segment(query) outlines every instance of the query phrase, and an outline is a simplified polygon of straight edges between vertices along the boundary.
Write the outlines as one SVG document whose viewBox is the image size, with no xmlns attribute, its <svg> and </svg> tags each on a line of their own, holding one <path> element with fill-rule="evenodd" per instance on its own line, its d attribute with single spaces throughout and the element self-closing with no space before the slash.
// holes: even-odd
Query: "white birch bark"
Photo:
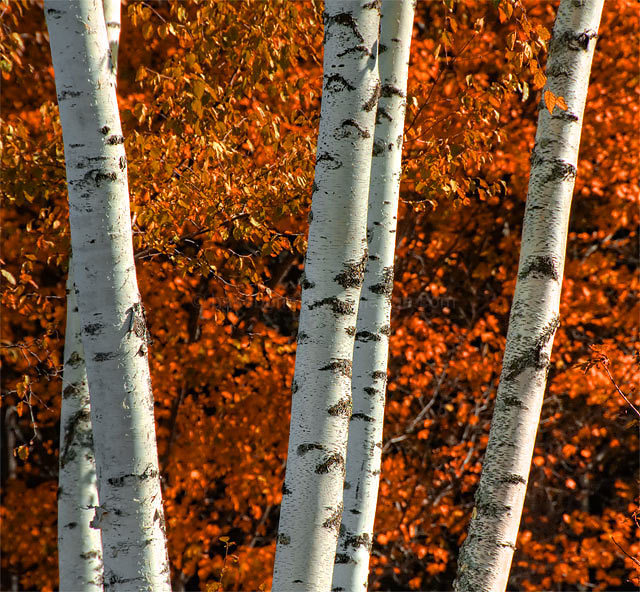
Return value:
<svg viewBox="0 0 640 592">
<path fill-rule="evenodd" d="M 327 0 L 325 7 L 324 80 L 308 246 L 302 285 L 302 299 L 295 370 L 292 388 L 292 405 L 289 446 L 274 570 L 273 591 L 325 592 L 330 589 L 336 544 L 342 511 L 342 491 L 349 419 L 351 412 L 351 372 L 357 308 L 366 258 L 366 213 L 376 108 L 379 91 L 377 52 L 379 9 L 377 2 Z"/>
<path fill-rule="evenodd" d="M 69 198 L 74 277 L 76 285 L 89 389 L 100 503 L 91 525 L 102 532 L 105 589 L 122 591 L 169 590 L 169 566 L 167 557 L 155 435 L 153 403 L 148 367 L 146 326 L 136 280 L 131 233 L 126 163 L 107 34 L 102 3 L 97 0 L 47 0 L 45 4 L 64 142 Z"/>
<path fill-rule="evenodd" d="M 73 280 L 72 263 L 70 259 L 67 287 L 67 316 L 65 338 L 62 400 L 61 407 L 58 506 L 58 537 L 59 587 L 61 591 L 76 592 L 82 591 L 95 592 L 102 591 L 102 548 L 100 531 L 89 526 L 95 512 L 94 508 L 99 505 L 90 410 L 89 394 L 81 335 L 80 323 Z"/>
<path fill-rule="evenodd" d="M 117 72 L 117 65 L 120 33 L 121 29 L 121 0 L 103 0 L 103 10 L 107 31 L 107 35 L 111 56 L 111 65 L 115 75 Z"/>
<path fill-rule="evenodd" d="M 559 325 L 559 306 L 565 256 L 569 216 L 576 174 L 579 144 L 590 71 L 604 0 L 561 0 L 550 44 L 547 68 L 547 89 L 564 98 L 568 107 L 565 112 L 556 107 L 551 114 L 545 105 L 541 105 L 534 149 L 531 158 L 531 169 L 516 287 L 512 307 L 501 376 L 484 464 L 468 536 L 460 550 L 457 578 L 453 588 L 459 592 L 502 592 L 506 588 L 524 501 L 555 331 Z"/>
<path fill-rule="evenodd" d="M 367 220 L 368 257 L 358 311 L 354 349 L 352 386 L 353 408 L 349 429 L 343 502 L 344 506 L 333 575 L 332 591 L 367 590 L 370 554 L 380 474 L 393 278 L 393 272 L 401 166 L 402 147 L 409 59 L 414 13 L 414 0 L 382 0 L 379 60 L 381 92 L 377 110 Z"/>
</svg>

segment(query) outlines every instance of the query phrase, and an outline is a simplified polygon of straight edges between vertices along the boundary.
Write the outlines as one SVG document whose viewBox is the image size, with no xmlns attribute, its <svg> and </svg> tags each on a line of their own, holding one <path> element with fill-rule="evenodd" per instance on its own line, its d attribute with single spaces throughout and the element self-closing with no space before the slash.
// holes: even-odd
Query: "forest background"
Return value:
<svg viewBox="0 0 640 592">
<path fill-rule="evenodd" d="M 269 588 L 285 463 L 299 293 L 318 127 L 322 69 L 322 7 L 320 2 L 129 2 L 123 11 L 118 90 L 128 159 L 138 277 L 152 339 L 150 358 L 174 590 L 251 590 Z M 459 545 L 465 536 L 486 443 L 515 282 L 520 232 L 548 39 L 557 3 L 418 1 L 411 55 L 394 291 L 384 452 L 370 583 L 371 590 L 450 589 Z M 639 13 L 631 0 L 606 1 L 586 105 L 558 328 L 521 528 L 509 588 L 521 590 L 636 590 L 639 579 L 632 558 L 638 555 L 638 425 L 607 373 L 628 393 L 639 378 L 638 295 Z M 1 2 L 2 136 L 2 589 L 51 590 L 57 587 L 56 508 L 62 357 L 69 236 L 63 150 L 46 28 L 40 2 Z M 605 354 L 610 363 L 584 367 Z"/>
</svg>

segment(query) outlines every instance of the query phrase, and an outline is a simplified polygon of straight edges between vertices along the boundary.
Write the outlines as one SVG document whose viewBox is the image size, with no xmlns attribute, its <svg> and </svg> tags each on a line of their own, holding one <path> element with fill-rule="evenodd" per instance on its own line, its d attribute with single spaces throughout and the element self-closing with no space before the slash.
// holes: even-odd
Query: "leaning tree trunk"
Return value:
<svg viewBox="0 0 640 592">
<path fill-rule="evenodd" d="M 71 258 L 67 286 L 67 313 L 64 354 L 63 386 L 61 407 L 58 503 L 58 550 L 60 591 L 89 591 L 97 592 L 103 590 L 102 551 L 100 531 L 90 526 L 94 513 L 94 508 L 99 505 L 90 410 L 89 394 L 81 335 L 80 322 L 76 300 Z"/>
<path fill-rule="evenodd" d="M 376 108 L 379 91 L 377 48 L 379 10 L 377 2 L 327 0 L 325 9 L 324 80 L 308 247 L 302 286 L 302 299 L 294 380 L 292 384 L 292 403 L 290 435 L 274 571 L 273 591 L 329 591 L 342 510 L 342 491 L 349 419 L 351 412 L 351 380 L 353 347 L 358 303 L 366 257 L 366 213 Z"/>
<path fill-rule="evenodd" d="M 73 264 L 90 396 L 100 503 L 91 525 L 102 530 L 105 590 L 169 590 L 169 573 L 155 435 L 153 404 L 148 365 L 146 324 L 137 286 L 132 243 L 125 154 L 115 89 L 115 78 L 111 60 L 102 3 L 97 0 L 47 0 L 45 4 L 64 142 L 69 198 Z"/>
<path fill-rule="evenodd" d="M 333 575 L 332 590 L 366 590 L 380 472 L 393 280 L 393 270 L 401 169 L 401 160 L 409 57 L 414 11 L 414 0 L 382 0 L 381 16 L 379 70 L 381 81 L 381 96 L 378 103 L 369 194 L 367 227 L 368 257 L 358 311 L 354 350 L 352 387 L 353 407 L 349 430 L 344 489 L 344 506 Z"/>
<path fill-rule="evenodd" d="M 604 0 L 561 0 L 549 50 L 547 70 L 548 88 L 554 95 L 565 97 L 567 111 L 541 106 L 535 144 L 531 159 L 531 169 L 517 281 L 511 312 L 502 370 L 484 465 L 468 535 L 460 552 L 455 590 L 502 592 L 506 587 L 522 511 L 550 360 L 553 338 L 559 323 L 559 306 L 571 202 L 576 174 L 579 144 L 591 64 Z"/>
</svg>

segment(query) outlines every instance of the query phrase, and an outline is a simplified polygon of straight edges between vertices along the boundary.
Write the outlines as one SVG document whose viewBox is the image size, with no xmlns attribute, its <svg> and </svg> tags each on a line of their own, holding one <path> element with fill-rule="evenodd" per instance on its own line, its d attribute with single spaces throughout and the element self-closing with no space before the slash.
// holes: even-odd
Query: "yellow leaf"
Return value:
<svg viewBox="0 0 640 592">
<path fill-rule="evenodd" d="M 154 28 L 153 23 L 146 21 L 142 27 L 142 32 L 144 39 L 150 39 L 153 34 Z"/>
<path fill-rule="evenodd" d="M 205 86 L 204 82 L 201 80 L 196 80 L 193 84 L 193 91 L 196 98 L 196 99 L 200 100 L 204 94 Z"/>
<path fill-rule="evenodd" d="M 18 447 L 18 448 L 14 450 L 14 456 L 18 456 L 23 461 L 27 459 L 29 455 L 29 447 L 25 445 L 22 445 Z"/>
<path fill-rule="evenodd" d="M 568 108 L 564 98 L 559 96 L 560 97 L 556 97 L 556 106 L 560 109 L 566 111 Z"/>
<path fill-rule="evenodd" d="M 2 269 L 0 272 L 5 279 L 11 284 L 15 286 L 17 282 L 12 274 L 6 270 Z"/>
<path fill-rule="evenodd" d="M 536 31 L 541 40 L 545 41 L 550 40 L 551 36 L 549 32 L 544 26 L 540 25 L 536 27 Z"/>
</svg>

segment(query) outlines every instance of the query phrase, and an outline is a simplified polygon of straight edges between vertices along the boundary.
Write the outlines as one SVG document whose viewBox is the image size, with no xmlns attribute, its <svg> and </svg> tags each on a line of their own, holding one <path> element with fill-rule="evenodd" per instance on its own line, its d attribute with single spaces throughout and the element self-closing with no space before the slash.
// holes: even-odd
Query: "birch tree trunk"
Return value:
<svg viewBox="0 0 640 592">
<path fill-rule="evenodd" d="M 100 531 L 91 527 L 90 523 L 95 513 L 94 508 L 99 505 L 90 410 L 89 394 L 78 310 L 76 300 L 71 258 L 67 286 L 67 316 L 65 337 L 63 383 L 60 425 L 59 485 L 58 492 L 58 549 L 60 590 L 72 592 L 86 591 L 97 592 L 102 590 L 102 548 Z"/>
<path fill-rule="evenodd" d="M 97 0 L 46 0 L 45 4 L 64 141 L 69 199 L 73 264 L 90 396 L 100 503 L 91 525 L 102 532 L 105 589 L 122 591 L 169 590 L 169 566 L 167 557 L 155 435 L 153 404 L 148 365 L 146 324 L 137 286 L 132 244 L 125 154 L 115 89 L 116 82 L 112 66 L 102 3 Z"/>
<path fill-rule="evenodd" d="M 379 60 L 381 93 L 377 109 L 367 219 L 368 257 L 358 311 L 354 351 L 352 388 L 353 408 L 349 429 L 343 502 L 344 506 L 333 575 L 332 591 L 367 590 L 369 562 L 380 474 L 383 425 L 388 355 L 395 246 L 408 69 L 414 10 L 414 0 L 382 0 Z"/>
<path fill-rule="evenodd" d="M 547 68 L 547 89 L 564 98 L 568 107 L 566 111 L 555 108 L 551 114 L 547 105 L 541 106 L 534 150 L 531 157 L 531 170 L 516 288 L 512 305 L 502 370 L 484 465 L 468 536 L 460 551 L 455 591 L 483 591 L 502 592 L 506 588 L 524 501 L 555 331 L 559 325 L 559 306 L 571 202 L 577 169 L 577 159 L 591 64 L 604 0 L 561 0 L 550 44 Z"/>
<path fill-rule="evenodd" d="M 327 0 L 325 7 L 324 80 L 308 246 L 302 286 L 302 299 L 295 370 L 292 386 L 292 405 L 289 446 L 274 570 L 273 591 L 329 591 L 342 510 L 342 491 L 349 419 L 351 412 L 351 375 L 357 308 L 366 259 L 366 213 L 376 108 L 379 92 L 377 49 L 379 10 L 377 2 Z"/>
</svg>

